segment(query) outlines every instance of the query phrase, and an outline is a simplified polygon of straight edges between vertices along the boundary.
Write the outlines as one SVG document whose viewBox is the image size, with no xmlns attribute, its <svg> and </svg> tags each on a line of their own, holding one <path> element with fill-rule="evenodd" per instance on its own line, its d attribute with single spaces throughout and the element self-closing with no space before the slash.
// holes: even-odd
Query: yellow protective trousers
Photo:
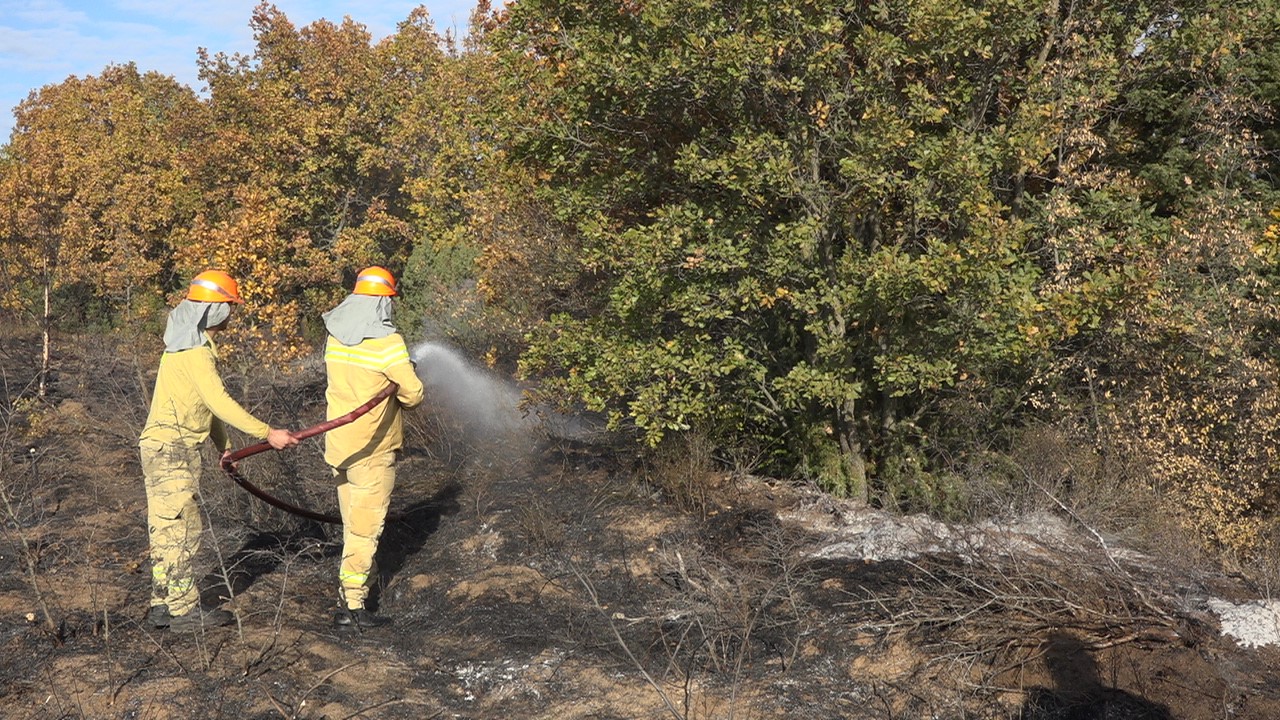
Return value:
<svg viewBox="0 0 1280 720">
<path fill-rule="evenodd" d="M 338 502 L 343 525 L 343 551 L 339 570 L 340 598 L 350 610 L 363 608 L 371 583 L 375 576 L 374 559 L 385 522 L 395 481 L 395 453 L 385 452 L 366 458 L 344 469 L 334 469 L 334 474 L 339 484 L 337 488 Z"/>
<path fill-rule="evenodd" d="M 195 498 L 201 466 L 199 449 L 179 444 L 150 445 L 144 444 L 139 447 L 144 476 L 148 511 L 148 528 L 152 569 L 151 605 L 167 605 L 172 616 L 184 615 L 199 604 L 199 594 L 191 562 L 198 551 L 203 525 Z"/>
</svg>

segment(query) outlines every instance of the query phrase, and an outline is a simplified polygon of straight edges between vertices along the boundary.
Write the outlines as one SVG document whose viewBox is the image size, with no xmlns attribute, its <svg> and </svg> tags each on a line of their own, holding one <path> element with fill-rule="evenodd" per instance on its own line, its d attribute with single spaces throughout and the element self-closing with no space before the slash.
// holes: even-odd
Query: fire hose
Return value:
<svg viewBox="0 0 1280 720">
<path fill-rule="evenodd" d="M 299 507 L 271 495 L 247 480 L 238 470 L 236 463 L 245 458 L 272 449 L 271 445 L 265 441 L 224 454 L 220 462 L 222 470 L 237 484 L 254 496 L 277 508 L 298 516 L 325 523 L 341 525 L 343 521 L 340 517 Z M 398 391 L 399 385 L 393 382 L 363 404 L 342 416 L 325 421 L 293 433 L 294 437 L 303 440 L 329 431 L 352 422 L 386 400 Z M 393 515 L 387 517 L 388 521 L 400 520 L 400 516 Z"/>
</svg>

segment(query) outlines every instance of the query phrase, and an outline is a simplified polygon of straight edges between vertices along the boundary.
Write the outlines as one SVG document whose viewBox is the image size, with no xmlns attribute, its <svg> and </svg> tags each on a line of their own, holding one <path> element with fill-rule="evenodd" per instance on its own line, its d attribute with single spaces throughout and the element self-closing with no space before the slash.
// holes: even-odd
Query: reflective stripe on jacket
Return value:
<svg viewBox="0 0 1280 720">
<path fill-rule="evenodd" d="M 329 336 L 326 345 L 325 358 L 328 381 L 326 393 L 327 419 L 340 417 L 366 402 L 393 381 L 400 385 L 397 394 L 350 423 L 325 433 L 325 461 L 335 468 L 345 468 L 365 458 L 399 449 L 403 443 L 403 422 L 401 408 L 412 408 L 421 403 L 424 397 L 424 388 L 413 367 L 403 337 L 397 332 L 384 337 L 366 339 L 356 345 L 348 346 Z"/>
</svg>

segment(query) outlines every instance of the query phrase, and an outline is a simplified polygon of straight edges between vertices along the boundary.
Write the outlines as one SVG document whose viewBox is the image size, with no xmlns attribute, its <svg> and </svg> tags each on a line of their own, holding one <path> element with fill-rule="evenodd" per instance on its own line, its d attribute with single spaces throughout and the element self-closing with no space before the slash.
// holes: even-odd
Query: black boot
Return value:
<svg viewBox="0 0 1280 720">
<path fill-rule="evenodd" d="M 151 605 L 146 618 L 146 622 L 150 627 L 160 629 L 169 627 L 171 622 L 171 616 L 167 604 Z"/>
<path fill-rule="evenodd" d="M 364 608 L 353 609 L 341 608 L 334 614 L 333 625 L 340 630 L 363 630 L 388 625 L 392 622 L 390 618 L 377 614 Z"/>
<path fill-rule="evenodd" d="M 217 627 L 229 625 L 235 622 L 235 615 L 229 611 L 221 608 L 204 609 L 197 606 L 184 615 L 172 616 L 170 622 L 170 630 L 178 632 L 188 632 L 195 631 L 208 627 Z"/>
</svg>

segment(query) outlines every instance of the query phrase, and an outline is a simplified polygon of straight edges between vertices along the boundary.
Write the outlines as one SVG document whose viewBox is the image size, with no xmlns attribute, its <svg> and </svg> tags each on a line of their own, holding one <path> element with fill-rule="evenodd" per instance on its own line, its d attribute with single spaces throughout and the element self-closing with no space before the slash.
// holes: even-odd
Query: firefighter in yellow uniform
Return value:
<svg viewBox="0 0 1280 720">
<path fill-rule="evenodd" d="M 165 350 L 160 362 L 149 413 L 138 443 L 145 482 L 152 577 L 151 604 L 147 620 L 153 627 L 184 631 L 234 622 L 234 615 L 222 608 L 202 608 L 192 562 L 199 548 L 203 524 L 196 500 L 201 466 L 200 445 L 209 437 L 224 454 L 230 445 L 224 422 L 254 437 L 266 439 L 276 450 L 294 446 L 298 441 L 288 430 L 274 429 L 248 412 L 227 393 L 216 367 L 216 347 L 207 333 L 225 328 L 233 305 L 242 303 L 236 281 L 224 272 L 209 269 L 192 279 L 186 298 L 169 313 L 164 336 Z"/>
<path fill-rule="evenodd" d="M 340 629 L 363 629 L 387 624 L 391 620 L 364 607 L 375 572 L 374 558 L 384 525 L 395 480 L 396 451 L 403 446 L 402 408 L 413 408 L 423 401 L 425 391 L 412 363 L 404 340 L 392 322 L 392 298 L 397 295 L 395 278 L 386 269 L 375 266 L 360 271 L 351 294 L 322 317 L 329 334 L 325 350 L 327 419 L 337 418 L 357 408 L 394 381 L 399 387 L 396 394 L 354 421 L 326 433 L 325 460 L 333 468 L 343 529 L 343 548 L 339 571 L 340 603 L 333 624 Z"/>
</svg>

